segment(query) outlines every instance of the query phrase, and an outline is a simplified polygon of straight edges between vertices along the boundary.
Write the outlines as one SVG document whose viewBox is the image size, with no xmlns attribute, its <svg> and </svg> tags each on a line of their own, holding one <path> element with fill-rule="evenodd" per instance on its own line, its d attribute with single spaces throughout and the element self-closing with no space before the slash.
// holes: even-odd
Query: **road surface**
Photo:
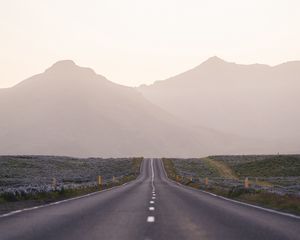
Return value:
<svg viewBox="0 0 300 240">
<path fill-rule="evenodd" d="M 82 198 L 31 210 L 21 212 L 0 218 L 0 240 L 16 239 L 21 240 L 32 239 L 41 240 L 56 239 L 73 240 L 116 239 L 125 240 L 146 239 L 150 240 L 201 239 L 242 240 L 247 239 L 255 240 L 264 239 L 278 240 L 291 239 L 300 239 L 300 219 L 294 218 L 232 202 L 189 188 L 179 185 L 167 179 L 160 159 L 152 160 L 143 160 L 141 168 L 141 173 L 138 179 L 123 186 Z"/>
</svg>

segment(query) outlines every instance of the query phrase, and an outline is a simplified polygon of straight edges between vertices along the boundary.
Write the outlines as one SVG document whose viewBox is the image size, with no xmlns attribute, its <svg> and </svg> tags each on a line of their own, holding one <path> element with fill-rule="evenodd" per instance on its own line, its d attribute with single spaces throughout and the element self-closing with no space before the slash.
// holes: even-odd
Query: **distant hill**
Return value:
<svg viewBox="0 0 300 240">
<path fill-rule="evenodd" d="M 156 82 L 149 86 L 142 85 L 138 89 L 147 99 L 169 112 L 196 126 L 205 126 L 223 132 L 254 140 L 252 146 L 254 150 L 259 146 L 266 152 L 299 152 L 300 148 L 300 61 L 288 62 L 273 67 L 260 64 L 244 65 L 227 62 L 217 57 L 212 57 L 195 68 L 165 80 Z"/>
<path fill-rule="evenodd" d="M 196 156 L 221 152 L 231 152 L 232 145 L 230 141 L 239 142 L 238 138 L 226 136 L 218 132 L 203 128 L 192 129 L 182 120 L 180 120 L 144 98 L 142 94 L 133 88 L 122 86 L 111 82 L 104 77 L 95 73 L 92 69 L 80 67 L 70 60 L 58 62 L 44 72 L 30 78 L 11 88 L 0 90 L 0 154 L 35 154 L 114 157 L 124 156 Z"/>
</svg>

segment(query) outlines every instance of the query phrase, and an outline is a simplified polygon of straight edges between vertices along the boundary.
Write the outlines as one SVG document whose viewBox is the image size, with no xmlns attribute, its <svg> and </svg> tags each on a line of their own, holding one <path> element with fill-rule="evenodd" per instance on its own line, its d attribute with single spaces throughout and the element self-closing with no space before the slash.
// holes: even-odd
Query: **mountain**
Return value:
<svg viewBox="0 0 300 240">
<path fill-rule="evenodd" d="M 260 64 L 244 65 L 228 62 L 216 57 L 212 57 L 195 68 L 165 80 L 158 81 L 149 86 L 143 85 L 137 89 L 150 101 L 176 116 L 194 125 L 206 126 L 222 132 L 240 136 L 244 138 L 253 140 L 253 149 L 259 146 L 267 152 L 299 152 L 300 146 L 300 77 L 300 61 L 288 62 L 273 67 Z"/>
<path fill-rule="evenodd" d="M 190 128 L 184 121 L 180 120 L 144 98 L 142 94 L 133 88 L 122 86 L 111 82 L 104 77 L 95 73 L 92 69 L 79 67 L 73 61 L 67 60 L 58 62 L 44 72 L 30 78 L 11 88 L 0 90 L 0 154 L 34 154 L 117 157 L 122 156 L 197 156 L 219 151 L 223 152 L 231 148 L 228 138 L 222 134 L 205 128 Z M 233 141 L 238 141 L 233 137 Z"/>
</svg>

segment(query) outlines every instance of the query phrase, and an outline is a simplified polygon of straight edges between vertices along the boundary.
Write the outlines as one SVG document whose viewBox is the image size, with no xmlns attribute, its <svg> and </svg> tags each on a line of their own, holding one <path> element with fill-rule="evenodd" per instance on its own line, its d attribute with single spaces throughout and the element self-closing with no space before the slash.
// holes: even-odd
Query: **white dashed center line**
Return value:
<svg viewBox="0 0 300 240">
<path fill-rule="evenodd" d="M 147 222 L 155 222 L 155 217 L 153 216 L 148 216 L 147 218 Z"/>
<path fill-rule="evenodd" d="M 152 174 L 151 179 L 152 189 L 152 193 L 155 193 L 154 178 L 154 172 L 153 163 L 153 159 L 151 159 L 151 168 Z"/>
<path fill-rule="evenodd" d="M 154 183 L 154 172 L 153 163 L 153 159 L 151 159 L 151 173 L 152 171 L 151 177 L 152 193 L 153 197 L 152 195 L 152 199 L 153 200 L 149 201 L 150 204 L 154 204 L 156 202 L 152 201 L 157 198 L 154 196 L 156 196 Z M 155 217 L 153 216 L 148 216 L 147 218 L 147 222 L 151 223 L 155 222 Z M 153 211 L 156 209 L 152 206 L 150 206 L 149 209 L 149 211 Z"/>
</svg>

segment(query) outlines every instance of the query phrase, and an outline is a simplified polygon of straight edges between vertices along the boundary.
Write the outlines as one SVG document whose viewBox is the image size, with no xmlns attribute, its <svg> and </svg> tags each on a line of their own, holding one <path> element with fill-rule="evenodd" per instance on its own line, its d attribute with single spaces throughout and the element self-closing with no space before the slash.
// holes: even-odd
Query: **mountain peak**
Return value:
<svg viewBox="0 0 300 240">
<path fill-rule="evenodd" d="M 70 60 L 62 60 L 55 63 L 49 68 L 46 71 L 46 73 L 63 75 L 64 74 L 78 74 L 79 72 L 83 74 L 95 75 L 94 69 L 82 67 L 77 65 L 74 61 Z"/>
<path fill-rule="evenodd" d="M 222 59 L 216 56 L 212 56 L 214 57 L 211 57 L 204 62 L 205 63 L 214 63 L 212 64 L 219 63 L 224 63 L 226 62 Z"/>
<path fill-rule="evenodd" d="M 61 69 L 70 69 L 78 67 L 75 63 L 74 61 L 70 60 L 62 60 L 60 61 L 59 61 L 55 63 L 48 69 L 46 70 L 49 71 Z"/>
<path fill-rule="evenodd" d="M 61 61 L 58 61 L 52 65 L 54 66 L 58 66 L 62 65 L 66 66 L 67 65 L 72 66 L 76 65 L 74 61 L 72 60 L 59 60 Z"/>
</svg>

